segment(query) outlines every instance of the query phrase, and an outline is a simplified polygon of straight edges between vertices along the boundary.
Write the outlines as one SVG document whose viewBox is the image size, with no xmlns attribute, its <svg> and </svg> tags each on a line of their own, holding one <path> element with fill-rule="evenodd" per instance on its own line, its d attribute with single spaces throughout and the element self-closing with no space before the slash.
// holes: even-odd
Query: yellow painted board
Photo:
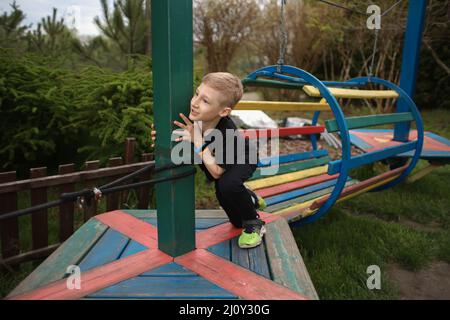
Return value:
<svg viewBox="0 0 450 320">
<path fill-rule="evenodd" d="M 253 110 L 276 111 L 330 111 L 330 106 L 326 103 L 321 102 L 317 103 L 311 102 L 290 102 L 268 101 L 241 101 L 236 105 L 235 110 Z"/>
<path fill-rule="evenodd" d="M 318 167 L 285 174 L 260 179 L 246 182 L 245 185 L 247 185 L 250 189 L 255 190 L 282 184 L 307 178 L 315 176 L 326 173 L 328 169 L 328 165 Z"/>
<path fill-rule="evenodd" d="M 379 99 L 398 98 L 399 96 L 397 92 L 392 90 L 366 90 L 352 89 L 332 88 L 328 88 L 333 96 L 337 98 L 365 99 Z M 312 86 L 304 86 L 303 89 L 305 93 L 312 97 L 321 97 L 320 91 L 316 88 Z"/>
<path fill-rule="evenodd" d="M 313 203 L 329 196 L 328 194 L 324 196 L 310 200 L 306 202 L 294 205 L 290 207 L 274 212 L 273 214 L 284 216 L 292 214 L 297 211 L 299 218 L 304 218 L 309 216 L 316 212 L 318 209 L 311 210 L 307 209 L 312 206 Z M 368 187 L 338 199 L 336 202 L 337 203 L 347 200 L 374 189 L 387 183 L 399 177 L 401 175 L 396 175 L 396 176 L 386 179 Z M 293 217 L 288 217 L 291 219 Z"/>
</svg>

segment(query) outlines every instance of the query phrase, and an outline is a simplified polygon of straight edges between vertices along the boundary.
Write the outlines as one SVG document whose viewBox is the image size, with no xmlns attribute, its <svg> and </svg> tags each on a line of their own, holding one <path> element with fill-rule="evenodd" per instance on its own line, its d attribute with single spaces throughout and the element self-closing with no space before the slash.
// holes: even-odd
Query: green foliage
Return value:
<svg viewBox="0 0 450 320">
<path fill-rule="evenodd" d="M 0 50 L 0 123 L 3 133 L 0 139 L 0 162 L 3 170 L 18 170 L 23 173 L 29 167 L 45 165 L 55 168 L 59 164 L 75 162 L 79 164 L 88 159 L 100 159 L 105 161 L 110 157 L 122 155 L 125 137 L 135 137 L 138 143 L 137 152 L 149 152 L 150 131 L 148 129 L 152 122 L 152 81 L 151 66 L 148 57 L 137 57 L 130 64 L 130 69 L 121 73 L 97 67 L 85 67 L 78 72 L 62 67 L 63 62 L 57 60 L 29 54 L 21 56 L 10 50 Z"/>
<path fill-rule="evenodd" d="M 142 57 L 133 62 L 129 70 L 119 73 L 97 67 L 86 67 L 68 83 L 69 89 L 74 91 L 75 95 L 73 102 L 74 111 L 71 115 L 71 127 L 84 129 L 88 138 L 80 148 L 79 152 L 87 153 L 89 159 L 99 159 L 105 161 L 113 155 L 121 155 L 123 148 L 123 143 L 127 137 L 136 137 L 138 144 L 138 152 L 148 152 L 151 138 L 149 128 L 153 120 L 152 112 L 153 100 L 151 67 L 148 58 Z"/>
<path fill-rule="evenodd" d="M 69 72 L 59 67 L 58 62 L 44 57 L 32 55 L 19 56 L 9 50 L 0 50 L 0 125 L 2 129 L 0 144 L 0 161 L 2 170 L 7 169 L 17 169 L 26 163 L 43 165 L 48 162 L 53 163 L 50 159 L 67 160 L 62 156 L 69 151 L 70 147 L 76 140 L 76 129 L 68 127 L 69 121 L 69 109 L 72 93 L 63 91 L 63 84 Z"/>
</svg>

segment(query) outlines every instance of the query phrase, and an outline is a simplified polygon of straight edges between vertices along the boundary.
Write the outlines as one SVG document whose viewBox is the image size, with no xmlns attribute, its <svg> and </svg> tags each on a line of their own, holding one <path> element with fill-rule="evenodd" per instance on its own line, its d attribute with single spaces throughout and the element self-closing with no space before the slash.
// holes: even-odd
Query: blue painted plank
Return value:
<svg viewBox="0 0 450 320">
<path fill-rule="evenodd" d="M 148 248 L 141 244 L 133 240 L 130 240 L 126 247 L 121 254 L 118 259 L 121 259 L 140 252 L 148 249 Z"/>
<path fill-rule="evenodd" d="M 351 158 L 348 164 L 348 168 L 351 169 L 368 164 L 395 156 L 397 156 L 402 153 L 415 149 L 418 141 L 411 141 L 413 142 L 404 143 L 398 146 L 390 147 L 372 152 L 357 156 Z M 329 176 L 340 172 L 342 160 L 337 160 L 329 163 L 328 172 Z"/>
<path fill-rule="evenodd" d="M 310 159 L 323 157 L 328 155 L 328 150 L 324 149 L 322 150 L 317 150 L 309 152 L 305 152 L 292 154 L 289 154 L 278 156 L 263 158 L 258 162 L 258 167 L 265 167 L 270 166 L 276 164 L 281 164 L 298 161 Z"/>
<path fill-rule="evenodd" d="M 425 133 L 426 136 L 448 146 L 450 146 L 450 140 L 447 139 L 443 137 L 431 132 L 426 132 L 428 133 Z"/>
<path fill-rule="evenodd" d="M 114 261 L 119 258 L 121 254 L 130 240 L 129 238 L 118 232 L 113 229 L 109 228 L 106 232 L 83 259 L 79 264 L 79 266 L 82 272 L 89 270 L 93 268 L 101 266 Z"/>
<path fill-rule="evenodd" d="M 249 260 L 248 251 L 247 249 L 241 249 L 238 245 L 238 238 L 240 237 L 236 237 L 232 239 L 231 240 L 231 260 L 232 262 L 241 266 L 247 269 L 250 269 L 250 264 Z"/>
<path fill-rule="evenodd" d="M 141 274 L 140 276 L 147 277 L 172 277 L 176 276 L 181 277 L 192 276 L 196 276 L 197 274 L 174 262 L 170 263 L 162 266 L 152 270 L 150 270 L 146 272 Z"/>
<path fill-rule="evenodd" d="M 265 201 L 268 206 L 289 200 L 298 197 L 314 192 L 320 190 L 330 187 L 336 184 L 337 180 L 338 179 L 334 179 L 328 181 L 307 187 L 302 188 L 287 192 L 274 196 L 266 198 L 265 197 Z M 350 178 L 347 179 L 350 180 Z"/>
<path fill-rule="evenodd" d="M 230 240 L 226 241 L 225 241 L 213 246 L 208 248 L 207 250 L 214 254 L 223 258 L 229 261 L 231 260 L 231 244 Z"/>
<path fill-rule="evenodd" d="M 199 276 L 183 277 L 143 277 L 139 276 L 119 283 L 91 294 L 86 298 L 101 299 L 237 299 L 236 296 L 203 278 Z"/>
<path fill-rule="evenodd" d="M 270 274 L 268 261 L 265 250 L 265 245 L 263 242 L 263 244 L 259 246 L 254 248 L 248 249 L 249 261 L 249 269 L 254 272 L 266 278 L 271 280 L 271 276 Z"/>
</svg>

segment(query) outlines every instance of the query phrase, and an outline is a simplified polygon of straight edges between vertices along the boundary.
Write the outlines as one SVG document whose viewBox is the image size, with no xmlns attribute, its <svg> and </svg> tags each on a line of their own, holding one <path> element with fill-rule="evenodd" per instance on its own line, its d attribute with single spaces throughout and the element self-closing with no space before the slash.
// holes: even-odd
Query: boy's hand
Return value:
<svg viewBox="0 0 450 320">
<path fill-rule="evenodd" d="M 152 131 L 151 132 L 151 136 L 152 142 L 151 147 L 154 147 L 155 146 L 156 136 L 156 131 L 154 129 L 154 124 L 152 124 L 151 127 Z"/>
<path fill-rule="evenodd" d="M 180 113 L 180 117 L 182 118 L 185 123 L 186 124 L 183 124 L 175 120 L 174 123 L 176 125 L 184 130 L 180 132 L 180 137 L 175 140 L 175 141 L 179 142 L 184 140 L 185 141 L 189 141 L 193 143 L 196 147 L 200 147 L 203 143 L 202 133 L 198 123 L 195 120 L 193 124 L 184 114 Z"/>
</svg>

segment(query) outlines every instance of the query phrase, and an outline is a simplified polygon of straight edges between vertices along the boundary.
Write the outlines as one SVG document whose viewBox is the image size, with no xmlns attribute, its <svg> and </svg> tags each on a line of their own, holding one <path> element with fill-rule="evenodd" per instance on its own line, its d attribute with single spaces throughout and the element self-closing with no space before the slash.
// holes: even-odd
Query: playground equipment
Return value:
<svg viewBox="0 0 450 320">
<path fill-rule="evenodd" d="M 118 210 L 94 217 L 84 225 L 14 290 L 7 298 L 14 299 L 171 299 L 195 298 L 200 299 L 317 299 L 316 293 L 286 220 L 302 223 L 314 221 L 324 214 L 334 203 L 363 192 L 390 187 L 402 181 L 413 168 L 421 155 L 423 132 L 420 116 L 412 100 L 426 0 L 410 1 L 401 86 L 397 86 L 389 82 L 374 77 L 353 79 L 346 82 L 323 82 L 305 71 L 281 64 L 256 70 L 246 78 L 246 85 L 268 85 L 288 88 L 301 87 L 308 94 L 322 100 L 316 103 L 258 103 L 258 108 L 284 108 L 288 110 L 316 110 L 311 127 L 281 129 L 275 135 L 312 134 L 313 151 L 306 153 L 286 155 L 275 158 L 261 159 L 260 167 L 281 163 L 280 174 L 269 178 L 261 177 L 259 169 L 249 184 L 256 192 L 267 199 L 274 214 L 258 212 L 268 226 L 263 246 L 248 250 L 238 250 L 236 240 L 241 231 L 231 226 L 221 211 L 194 211 L 194 178 L 190 166 L 171 166 L 171 141 L 172 123 L 189 103 L 192 91 L 192 0 L 152 1 L 152 32 L 155 126 L 158 130 L 155 177 L 151 182 L 156 184 L 158 210 Z M 400 144 L 354 157 L 350 153 L 350 130 L 385 123 L 395 124 L 395 139 Z M 337 100 L 339 96 L 353 98 L 397 97 L 399 103 L 395 114 L 365 117 L 345 118 Z M 350 179 L 349 172 L 352 168 L 400 155 L 406 152 L 412 152 L 411 162 L 386 173 L 361 182 Z M 326 128 L 331 132 L 340 132 L 342 143 L 342 159 L 331 161 L 324 150 L 319 150 L 315 136 Z M 325 127 L 318 125 L 319 111 L 331 110 L 335 118 L 326 122 Z M 407 141 L 410 121 L 416 121 L 417 140 Z M 385 86 L 387 91 L 361 90 L 369 82 Z M 81 192 L 88 198 L 109 189 L 99 188 L 95 191 Z M 256 108 L 255 103 L 242 102 L 240 108 Z M 83 272 L 77 289 L 77 271 Z M 271 131 L 256 134 L 273 135 Z"/>
<path fill-rule="evenodd" d="M 328 132 L 339 132 L 342 142 L 342 159 L 331 161 L 326 150 L 318 150 L 316 137 L 312 136 L 312 152 L 293 154 L 261 160 L 259 167 L 275 165 L 280 165 L 277 175 L 273 177 L 262 177 L 259 170 L 246 185 L 264 198 L 269 207 L 264 210 L 284 217 L 295 224 L 302 224 L 314 221 L 324 215 L 336 201 L 341 201 L 365 192 L 382 190 L 400 183 L 414 168 L 420 156 L 423 143 L 423 127 L 418 109 L 406 92 L 394 84 L 375 77 L 356 78 L 345 82 L 323 82 L 307 72 L 291 66 L 282 65 L 262 68 L 248 75 L 242 83 L 256 86 L 261 83 L 266 87 L 269 83 L 276 88 L 293 82 L 297 87 L 302 87 L 305 93 L 311 97 L 323 99 L 317 103 L 307 103 L 306 108 L 299 104 L 299 110 L 316 110 L 311 127 L 287 128 L 288 133 L 281 132 L 280 136 L 291 134 L 316 134 L 324 131 L 324 127 L 317 125 L 320 113 L 315 107 L 322 111 L 325 105 L 335 118 L 324 122 Z M 417 130 L 417 139 L 357 156 L 352 157 L 349 130 L 372 126 L 401 123 L 415 121 Z M 402 101 L 407 107 L 407 112 L 400 112 L 389 114 L 345 118 L 337 98 L 358 99 L 390 99 L 395 98 Z M 364 181 L 359 182 L 349 177 L 350 170 L 364 165 L 394 157 L 405 152 L 412 152 L 412 158 L 408 164 Z M 362 87 L 376 84 L 384 86 L 387 90 L 363 90 Z M 276 104 L 261 102 L 262 108 Z M 250 136 L 251 130 L 245 130 L 244 134 Z M 283 104 L 279 104 L 277 110 L 283 110 Z M 244 103 L 240 108 L 246 108 Z"/>
</svg>

